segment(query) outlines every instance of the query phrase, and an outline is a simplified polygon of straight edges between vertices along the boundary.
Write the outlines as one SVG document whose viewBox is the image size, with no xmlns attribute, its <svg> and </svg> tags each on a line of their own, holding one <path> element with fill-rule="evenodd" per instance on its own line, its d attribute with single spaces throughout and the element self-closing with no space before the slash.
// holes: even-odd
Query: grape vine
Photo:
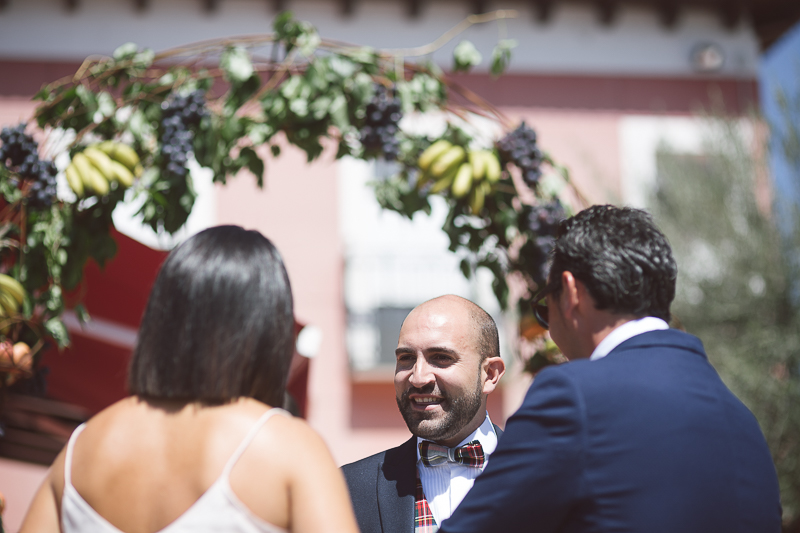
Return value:
<svg viewBox="0 0 800 533">
<path fill-rule="evenodd" d="M 309 163 L 321 155 L 326 145 L 334 144 L 335 156 L 395 162 L 397 174 L 374 185 L 379 204 L 410 218 L 417 212 L 430 212 L 430 196 L 444 196 L 450 210 L 444 229 L 467 277 L 484 267 L 493 273 L 495 294 L 504 308 L 515 306 L 528 316 L 531 293 L 544 282 L 546 261 L 557 221 L 569 211 L 556 192 L 571 187 L 566 171 L 537 146 L 535 132 L 523 123 L 515 128 L 507 117 L 445 76 L 439 69 L 420 60 L 469 26 L 516 16 L 509 10 L 470 17 L 433 44 L 416 49 L 383 51 L 324 41 L 312 26 L 285 13 L 276 17 L 271 35 L 208 41 L 155 54 L 131 44 L 121 46 L 112 57 L 87 60 L 75 75 L 53 82 L 36 94 L 35 128 L 24 124 L 2 131 L 0 143 L 0 343 L 31 346 L 25 368 L 14 362 L 13 349 L 0 350 L 0 376 L 30 372 L 46 338 L 63 347 L 70 342 L 61 318 L 65 308 L 63 292 L 79 286 L 87 260 L 102 264 L 117 252 L 111 231 L 111 213 L 120 202 L 139 201 L 141 221 L 159 232 L 174 233 L 184 225 L 195 201 L 191 167 L 205 167 L 219 184 L 245 170 L 262 186 L 265 168 L 262 145 L 278 158 L 283 139 L 306 153 Z M 434 111 L 447 122 L 446 132 L 436 138 L 404 127 L 405 119 Z M 493 142 L 487 141 L 473 119 L 478 116 L 490 119 L 508 134 Z M 457 46 L 454 70 L 467 70 L 481 60 L 464 44 Z M 502 39 L 490 71 L 498 75 L 507 63 L 513 41 Z M 511 278 L 523 285 L 522 296 L 509 301 Z M 36 137 L 62 141 L 44 143 L 50 153 L 41 154 Z M 73 194 L 61 194 L 55 183 L 62 178 Z M 56 168 L 52 161 L 67 160 L 65 168 Z M 11 299 L 4 297 L 5 282 Z"/>
</svg>

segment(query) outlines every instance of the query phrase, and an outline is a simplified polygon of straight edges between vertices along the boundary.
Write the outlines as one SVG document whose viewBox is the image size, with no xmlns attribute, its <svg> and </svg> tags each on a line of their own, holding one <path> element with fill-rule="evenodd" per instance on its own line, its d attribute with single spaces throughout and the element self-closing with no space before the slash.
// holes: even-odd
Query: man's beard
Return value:
<svg viewBox="0 0 800 533">
<path fill-rule="evenodd" d="M 472 420 L 481 408 L 482 400 L 482 385 L 479 372 L 478 386 L 474 391 L 459 398 L 452 398 L 432 384 L 428 387 L 420 388 L 411 388 L 405 391 L 400 398 L 396 398 L 398 407 L 411 433 L 416 436 L 431 441 L 441 441 L 449 439 L 456 435 Z M 443 415 L 436 419 L 432 418 L 432 414 L 425 411 L 414 411 L 409 398 L 411 393 L 420 394 L 433 394 L 443 398 L 441 405 L 443 409 Z M 445 409 L 446 405 L 450 409 Z"/>
</svg>

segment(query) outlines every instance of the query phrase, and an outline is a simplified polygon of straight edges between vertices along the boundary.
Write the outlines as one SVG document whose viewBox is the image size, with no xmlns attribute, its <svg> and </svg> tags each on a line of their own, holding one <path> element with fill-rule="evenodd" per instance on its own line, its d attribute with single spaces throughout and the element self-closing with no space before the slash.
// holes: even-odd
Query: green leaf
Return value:
<svg viewBox="0 0 800 533">
<path fill-rule="evenodd" d="M 511 58 L 511 50 L 518 45 L 515 40 L 505 39 L 499 42 L 493 50 L 491 67 L 490 70 L 492 75 L 496 77 L 501 75 L 507 68 Z"/>
<path fill-rule="evenodd" d="M 36 100 L 45 101 L 49 100 L 52 94 L 52 92 L 49 87 L 49 85 L 45 85 L 33 96 L 32 100 Z"/>
<path fill-rule="evenodd" d="M 78 85 L 76 88 L 76 93 L 80 101 L 86 109 L 89 116 L 93 116 L 98 109 L 97 95 L 84 85 Z"/>
<path fill-rule="evenodd" d="M 232 85 L 225 102 L 225 110 L 226 114 L 231 115 L 237 110 L 254 95 L 261 85 L 261 79 L 258 73 L 253 73 L 249 78 L 242 83 L 236 83 Z"/>
<path fill-rule="evenodd" d="M 85 324 L 91 320 L 91 318 L 88 312 L 85 307 L 81 304 L 77 304 L 73 309 L 73 311 L 78 319 L 80 324 Z"/>
<path fill-rule="evenodd" d="M 332 72 L 341 79 L 345 80 L 353 76 L 358 68 L 350 59 L 337 55 L 335 55 L 328 58 L 328 63 Z"/>
<path fill-rule="evenodd" d="M 273 22 L 273 30 L 277 38 L 281 39 L 285 37 L 289 32 L 289 27 L 293 21 L 293 13 L 289 11 L 283 11 L 276 16 Z"/>
<path fill-rule="evenodd" d="M 225 73 L 225 79 L 233 83 L 242 83 L 246 81 L 253 75 L 254 71 L 248 52 L 243 46 L 236 46 L 234 47 L 228 47 L 222 54 L 220 61 L 220 66 Z"/>
<path fill-rule="evenodd" d="M 118 47 L 113 53 L 113 60 L 120 61 L 130 59 L 134 57 L 138 51 L 138 47 L 135 43 L 129 42 Z"/>
<path fill-rule="evenodd" d="M 480 53 L 470 41 L 462 40 L 455 48 L 453 54 L 454 63 L 453 70 L 456 72 L 468 72 L 471 68 L 480 64 L 482 60 L 482 56 Z"/>
<path fill-rule="evenodd" d="M 463 275 L 467 280 L 471 279 L 472 273 L 472 268 L 469 259 L 463 258 L 460 263 L 460 268 Z"/>
<path fill-rule="evenodd" d="M 133 61 L 134 67 L 144 69 L 149 68 L 152 64 L 155 57 L 155 52 L 151 49 L 145 49 L 133 56 Z"/>
<path fill-rule="evenodd" d="M 249 128 L 248 136 L 254 145 L 260 145 L 268 141 L 273 136 L 275 132 L 271 125 L 264 123 L 258 123 Z"/>
<path fill-rule="evenodd" d="M 290 110 L 296 115 L 301 118 L 307 117 L 308 113 L 308 101 L 301 98 L 297 98 L 290 101 L 289 106 Z"/>
<path fill-rule="evenodd" d="M 296 75 L 291 77 L 281 85 L 280 92 L 281 95 L 288 100 L 291 100 L 297 97 L 300 93 L 305 82 L 302 76 Z"/>
<path fill-rule="evenodd" d="M 372 65 L 377 61 L 378 55 L 374 49 L 370 47 L 365 46 L 344 51 L 343 54 L 350 58 L 354 61 L 363 65 Z"/>
<path fill-rule="evenodd" d="M 57 342 L 59 348 L 63 348 L 69 345 L 69 335 L 66 327 L 61 318 L 55 317 L 46 321 L 44 325 L 47 333 L 50 336 Z"/>
<path fill-rule="evenodd" d="M 350 126 L 350 121 L 348 115 L 347 100 L 343 93 L 337 93 L 329 107 L 328 111 L 334 125 L 342 132 L 346 131 Z"/>
<path fill-rule="evenodd" d="M 250 171 L 256 178 L 256 182 L 259 188 L 263 188 L 263 179 L 265 167 L 264 163 L 262 160 L 257 154 L 253 148 L 249 147 L 245 147 L 240 151 L 239 158 L 239 163 Z"/>
<path fill-rule="evenodd" d="M 309 26 L 310 29 L 300 34 L 296 40 L 296 44 L 299 48 L 302 54 L 307 57 L 311 57 L 321 42 L 321 39 L 313 27 Z"/>
<path fill-rule="evenodd" d="M 98 111 L 102 118 L 106 118 L 111 117 L 114 113 L 116 109 L 116 102 L 111 94 L 107 92 L 103 91 L 98 94 L 97 97 Z"/>
</svg>

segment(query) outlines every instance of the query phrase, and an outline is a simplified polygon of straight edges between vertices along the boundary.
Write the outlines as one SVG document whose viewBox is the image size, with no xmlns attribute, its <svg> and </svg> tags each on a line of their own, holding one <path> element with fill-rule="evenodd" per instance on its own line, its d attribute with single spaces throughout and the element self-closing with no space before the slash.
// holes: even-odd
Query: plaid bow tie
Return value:
<svg viewBox="0 0 800 533">
<path fill-rule="evenodd" d="M 441 465 L 449 461 L 467 466 L 480 467 L 484 464 L 485 460 L 484 453 L 481 445 L 478 440 L 474 440 L 460 447 L 454 448 L 450 448 L 433 443 L 429 441 L 422 441 L 419 445 L 420 456 L 423 463 L 427 466 L 436 466 Z"/>
</svg>

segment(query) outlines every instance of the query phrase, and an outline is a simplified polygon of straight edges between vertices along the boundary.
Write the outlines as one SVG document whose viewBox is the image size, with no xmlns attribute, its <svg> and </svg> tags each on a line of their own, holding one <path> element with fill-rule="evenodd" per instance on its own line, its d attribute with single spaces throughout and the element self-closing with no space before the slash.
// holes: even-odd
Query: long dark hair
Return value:
<svg viewBox="0 0 800 533">
<path fill-rule="evenodd" d="M 274 406 L 282 405 L 289 366 L 293 352 L 294 332 L 293 304 L 289 280 L 279 253 L 272 243 L 256 231 L 248 231 L 236 226 L 218 226 L 201 232 L 184 242 L 168 256 L 155 281 L 141 324 L 138 341 L 132 357 L 128 381 L 130 392 L 145 398 L 224 403 L 240 397 L 251 397 Z"/>
</svg>

